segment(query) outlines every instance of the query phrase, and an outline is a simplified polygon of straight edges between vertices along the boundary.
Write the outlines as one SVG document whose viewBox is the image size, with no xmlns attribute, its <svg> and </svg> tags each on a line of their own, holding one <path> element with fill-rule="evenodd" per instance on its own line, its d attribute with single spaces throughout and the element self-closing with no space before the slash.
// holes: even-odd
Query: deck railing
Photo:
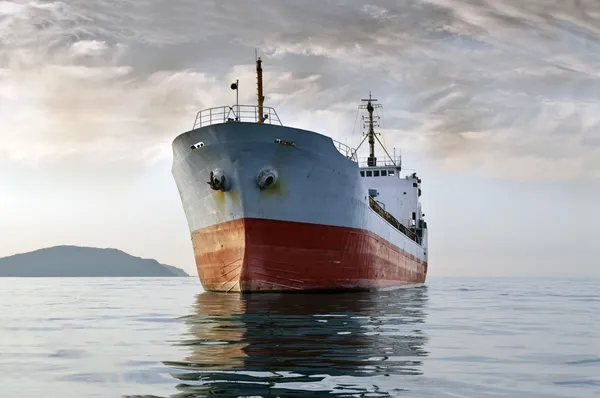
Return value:
<svg viewBox="0 0 600 398">
<path fill-rule="evenodd" d="M 392 161 L 389 157 L 385 156 L 385 157 L 378 158 L 376 163 L 376 167 L 401 167 L 402 163 L 401 156 L 393 156 Z M 357 159 L 359 167 L 368 167 L 368 157 L 361 157 Z"/>
<path fill-rule="evenodd" d="M 337 150 L 343 155 L 349 159 L 353 160 L 354 162 L 358 162 L 357 154 L 355 149 L 349 146 L 338 141 L 332 139 L 333 142 Z"/>
<path fill-rule="evenodd" d="M 194 129 L 215 124 L 240 122 L 255 123 L 259 123 L 259 114 L 257 105 L 235 105 L 231 106 L 221 106 L 202 110 L 197 113 L 193 127 Z M 264 124 L 274 124 L 283 126 L 274 108 L 268 107 L 263 107 Z"/>
<path fill-rule="evenodd" d="M 234 105 L 232 106 L 222 106 L 205 109 L 198 112 L 194 122 L 193 129 L 221 123 L 233 123 L 238 122 L 255 123 L 259 123 L 259 114 L 257 105 Z M 336 148 L 341 154 L 354 161 L 358 162 L 357 154 L 355 149 L 335 140 L 332 140 Z M 263 107 L 264 124 L 274 124 L 283 126 L 275 109 L 271 107 Z"/>
<path fill-rule="evenodd" d="M 375 200 L 369 195 L 369 203 L 371 208 L 385 219 L 389 223 L 409 238 L 419 244 L 421 244 L 420 240 L 416 234 L 405 226 L 400 222 L 393 216 L 388 212 Z"/>
</svg>

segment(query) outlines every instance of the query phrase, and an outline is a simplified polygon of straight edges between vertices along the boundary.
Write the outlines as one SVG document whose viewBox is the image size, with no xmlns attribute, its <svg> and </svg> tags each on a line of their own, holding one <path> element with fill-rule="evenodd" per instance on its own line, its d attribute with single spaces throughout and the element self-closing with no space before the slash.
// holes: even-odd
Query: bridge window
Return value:
<svg viewBox="0 0 600 398">
<path fill-rule="evenodd" d="M 381 176 L 387 176 L 387 170 L 382 170 L 381 172 Z"/>
<path fill-rule="evenodd" d="M 364 171 L 360 171 L 361 178 L 362 177 L 366 176 L 365 175 Z"/>
<path fill-rule="evenodd" d="M 388 170 L 388 176 L 394 176 L 394 171 L 395 170 L 392 169 Z"/>
<path fill-rule="evenodd" d="M 380 175 L 380 174 L 379 170 L 375 170 L 374 169 L 373 174 L 375 177 L 379 177 Z"/>
<path fill-rule="evenodd" d="M 367 172 L 366 170 L 366 175 L 367 177 L 371 177 L 372 175 L 372 171 L 368 170 Z"/>
</svg>

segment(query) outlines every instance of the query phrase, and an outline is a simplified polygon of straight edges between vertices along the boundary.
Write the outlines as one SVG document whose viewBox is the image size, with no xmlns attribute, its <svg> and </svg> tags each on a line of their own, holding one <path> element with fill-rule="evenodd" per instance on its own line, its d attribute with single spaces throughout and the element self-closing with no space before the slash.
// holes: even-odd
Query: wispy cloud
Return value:
<svg viewBox="0 0 600 398">
<path fill-rule="evenodd" d="M 383 0 L 372 4 L 356 1 L 257 1 L 247 2 L 189 1 L 165 2 L 132 0 L 119 2 L 74 0 L 69 2 L 0 2 L 0 152 L 13 159 L 30 161 L 82 152 L 93 155 L 142 160 L 164 152 L 175 135 L 189 128 L 196 108 L 233 102 L 227 83 L 234 78 L 242 79 L 242 100 L 254 102 L 253 47 L 258 47 L 267 59 L 266 74 L 267 101 L 290 121 L 343 139 L 354 124 L 356 102 L 370 90 L 384 103 L 384 127 L 389 129 L 386 142 L 424 152 L 452 168 L 474 168 L 506 178 L 568 178 L 600 175 L 598 134 L 600 130 L 600 3 L 595 1 L 439 0 L 401 1 Z"/>
</svg>

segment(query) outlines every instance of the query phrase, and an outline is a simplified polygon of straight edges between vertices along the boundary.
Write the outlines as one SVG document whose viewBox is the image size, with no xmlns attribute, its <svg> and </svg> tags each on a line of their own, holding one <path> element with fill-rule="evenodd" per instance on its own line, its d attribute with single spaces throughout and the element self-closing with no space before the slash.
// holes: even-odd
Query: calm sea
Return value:
<svg viewBox="0 0 600 398">
<path fill-rule="evenodd" d="M 233 396 L 454 397 L 600 397 L 600 280 L 430 278 L 426 287 L 375 293 L 304 295 L 263 295 L 247 296 L 203 293 L 197 278 L 131 279 L 36 279 L 0 278 L 0 397 L 199 397 L 213 395 Z"/>
</svg>

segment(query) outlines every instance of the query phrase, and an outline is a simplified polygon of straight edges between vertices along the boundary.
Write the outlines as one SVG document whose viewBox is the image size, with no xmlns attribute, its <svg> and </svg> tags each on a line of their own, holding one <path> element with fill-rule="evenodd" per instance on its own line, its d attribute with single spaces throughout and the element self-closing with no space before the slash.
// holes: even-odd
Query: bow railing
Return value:
<svg viewBox="0 0 600 398">
<path fill-rule="evenodd" d="M 259 107 L 255 105 L 233 105 L 231 106 L 223 106 L 210 108 L 199 111 L 196 116 L 193 127 L 195 129 L 216 124 L 241 122 L 252 123 L 259 123 Z M 263 124 L 274 124 L 283 126 L 275 109 L 271 107 L 263 107 Z M 332 140 L 336 148 L 341 154 L 357 163 L 358 161 L 356 150 L 336 140 Z"/>
<path fill-rule="evenodd" d="M 197 113 L 193 127 L 194 129 L 215 124 L 240 122 L 255 123 L 259 123 L 259 107 L 256 105 L 233 105 L 231 106 L 223 106 L 210 108 L 202 110 Z M 263 124 L 274 124 L 283 126 L 274 108 L 262 106 Z"/>
<path fill-rule="evenodd" d="M 355 149 L 349 146 L 338 141 L 332 139 L 334 145 L 339 152 L 343 155 L 349 159 L 353 160 L 354 162 L 358 162 L 357 154 Z"/>
</svg>

